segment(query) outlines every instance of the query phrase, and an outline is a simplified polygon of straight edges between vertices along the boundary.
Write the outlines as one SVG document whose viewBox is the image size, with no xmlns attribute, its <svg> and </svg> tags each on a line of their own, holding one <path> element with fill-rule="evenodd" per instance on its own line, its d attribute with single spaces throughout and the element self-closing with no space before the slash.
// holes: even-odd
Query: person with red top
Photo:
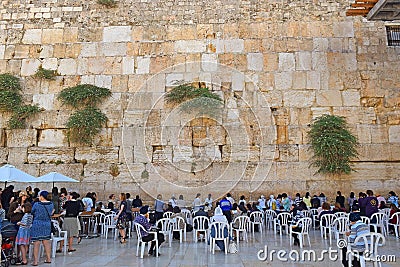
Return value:
<svg viewBox="0 0 400 267">
<path fill-rule="evenodd" d="M 396 205 L 392 203 L 391 205 L 390 203 L 390 214 L 389 218 L 395 213 L 400 211 L 400 209 L 398 209 Z M 397 218 L 396 216 L 394 217 L 388 221 L 390 222 L 388 223 L 395 224 L 397 223 Z M 393 234 L 395 230 L 393 225 L 389 225 L 389 233 L 392 234 Z"/>
</svg>

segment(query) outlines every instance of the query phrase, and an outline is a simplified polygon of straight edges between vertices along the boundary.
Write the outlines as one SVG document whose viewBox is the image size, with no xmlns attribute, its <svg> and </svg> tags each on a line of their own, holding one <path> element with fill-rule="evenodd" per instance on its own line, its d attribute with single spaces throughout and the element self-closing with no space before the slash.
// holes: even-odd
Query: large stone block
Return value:
<svg viewBox="0 0 400 267">
<path fill-rule="evenodd" d="M 312 56 L 311 52 L 302 52 L 304 51 L 295 53 L 296 66 L 295 67 L 296 70 L 311 70 L 312 66 Z"/>
<path fill-rule="evenodd" d="M 30 76 L 35 74 L 41 64 L 41 62 L 37 59 L 23 59 L 22 62 L 21 72 L 21 76 Z"/>
<path fill-rule="evenodd" d="M 317 105 L 326 107 L 327 106 L 341 106 L 343 105 L 342 100 L 341 93 L 340 91 L 332 90 L 325 90 L 323 91 L 317 91 L 316 94 L 316 101 Z"/>
<path fill-rule="evenodd" d="M 118 163 L 118 155 L 119 147 L 93 147 L 95 148 L 89 147 L 78 147 L 77 149 L 76 147 L 75 158 L 77 160 L 85 160 L 89 163 L 99 163 L 103 162 L 112 163 Z"/>
<path fill-rule="evenodd" d="M 392 143 L 400 143 L 400 126 L 398 125 L 392 125 L 390 126 L 389 127 L 389 142 Z"/>
<path fill-rule="evenodd" d="M 67 59 L 60 59 L 60 63 L 57 70 L 60 75 L 76 75 L 77 69 L 77 63 L 75 59 L 69 58 Z"/>
<path fill-rule="evenodd" d="M 150 73 L 150 57 L 138 57 L 137 60 L 137 66 L 136 73 L 139 74 L 145 74 Z"/>
<path fill-rule="evenodd" d="M 264 61 L 262 53 L 251 53 L 247 54 L 247 59 L 248 69 L 254 71 L 262 71 L 263 67 L 263 61 Z"/>
<path fill-rule="evenodd" d="M 41 44 L 42 36 L 42 29 L 27 29 L 24 34 L 22 41 L 22 43 L 27 44 Z"/>
<path fill-rule="evenodd" d="M 206 52 L 206 48 L 207 48 L 206 42 L 202 40 L 178 40 L 180 41 L 176 41 L 174 47 L 175 47 L 175 51 L 179 53 L 201 53 Z"/>
<path fill-rule="evenodd" d="M 201 61 L 202 61 L 201 66 L 203 71 L 211 72 L 213 71 L 217 71 L 218 67 L 218 63 L 217 56 L 216 54 L 202 54 Z"/>
<path fill-rule="evenodd" d="M 7 146 L 10 147 L 28 147 L 35 146 L 36 144 L 36 130 L 32 129 L 16 129 L 12 130 L 6 130 L 7 140 Z"/>
<path fill-rule="evenodd" d="M 42 32 L 42 42 L 40 43 L 46 44 L 50 44 L 63 43 L 63 38 L 64 30 L 62 29 L 43 29 Z"/>
<path fill-rule="evenodd" d="M 131 40 L 131 26 L 111 26 L 107 27 L 104 27 L 103 32 L 103 42 L 114 42 L 112 43 L 121 42 L 130 42 Z"/>
<path fill-rule="evenodd" d="M 294 71 L 295 69 L 295 57 L 293 53 L 279 53 L 279 70 L 287 72 L 288 71 Z"/>
<path fill-rule="evenodd" d="M 38 146 L 41 147 L 59 147 L 66 146 L 68 145 L 68 141 L 66 137 L 66 130 L 49 129 L 47 130 L 40 130 L 39 133 Z"/>
<path fill-rule="evenodd" d="M 109 56 L 113 57 L 118 56 L 126 56 L 127 52 L 127 44 L 125 43 L 101 43 L 100 46 L 101 54 L 105 56 Z"/>
<path fill-rule="evenodd" d="M 40 107 L 45 109 L 46 110 L 52 110 L 54 105 L 55 97 L 55 95 L 53 94 L 34 94 L 32 104 L 36 104 Z"/>
<path fill-rule="evenodd" d="M 286 91 L 283 93 L 283 97 L 284 105 L 291 107 L 297 107 L 301 108 L 305 107 L 309 107 L 313 106 L 315 99 L 315 92 L 307 91 Z"/>
<path fill-rule="evenodd" d="M 28 149 L 28 162 L 31 163 L 58 163 L 56 164 L 63 163 L 72 163 L 75 161 L 74 158 L 74 149 L 72 148 L 65 147 L 59 148 L 51 147 L 53 148 L 35 147 L 31 147 L 29 148 Z"/>
<path fill-rule="evenodd" d="M 279 72 L 275 73 L 274 80 L 275 85 L 275 89 L 282 90 L 286 90 L 291 88 L 292 86 L 293 74 L 294 73 L 289 71 L 285 71 L 283 72 Z"/>
</svg>

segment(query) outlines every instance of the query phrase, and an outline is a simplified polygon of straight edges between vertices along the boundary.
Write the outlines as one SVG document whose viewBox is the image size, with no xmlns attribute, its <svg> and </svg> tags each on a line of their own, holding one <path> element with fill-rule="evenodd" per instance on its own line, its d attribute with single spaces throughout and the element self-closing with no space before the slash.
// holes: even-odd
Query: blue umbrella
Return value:
<svg viewBox="0 0 400 267">
<path fill-rule="evenodd" d="M 62 183 L 71 182 L 79 182 L 79 181 L 72 178 L 66 176 L 60 173 L 56 172 L 51 172 L 49 173 L 44 175 L 37 178 L 36 181 L 37 182 L 41 182 L 45 183 L 48 182 L 52 182 L 54 188 L 54 183 L 57 182 L 64 182 Z"/>
<path fill-rule="evenodd" d="M 0 182 L 5 182 L 5 187 L 7 184 L 7 182 L 15 182 L 30 183 L 38 181 L 35 177 L 18 169 L 15 166 L 7 164 L 0 168 Z"/>
</svg>

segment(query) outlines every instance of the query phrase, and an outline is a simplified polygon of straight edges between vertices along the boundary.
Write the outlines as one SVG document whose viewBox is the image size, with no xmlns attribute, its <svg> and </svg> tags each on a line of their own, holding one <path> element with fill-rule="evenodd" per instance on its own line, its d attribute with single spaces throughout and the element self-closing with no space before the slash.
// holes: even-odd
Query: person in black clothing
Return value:
<svg viewBox="0 0 400 267">
<path fill-rule="evenodd" d="M 82 205 L 77 199 L 79 195 L 75 192 L 71 192 L 71 199 L 65 202 L 63 209 L 65 209 L 65 216 L 63 226 L 63 231 L 67 231 L 68 241 L 68 252 L 72 252 L 77 250 L 73 248 L 73 238 L 75 237 L 79 237 L 79 229 L 78 220 L 77 218 L 79 214 L 79 212 L 83 210 Z M 63 241 L 61 241 L 60 244 L 60 248 L 63 247 Z M 60 253 L 62 249 L 58 249 L 56 252 Z M 80 243 L 80 239 L 78 239 L 78 243 Z"/>
<path fill-rule="evenodd" d="M 341 208 L 345 208 L 345 197 L 343 196 L 342 195 L 341 191 L 337 191 L 336 201 L 334 202 L 339 203 Z"/>
<path fill-rule="evenodd" d="M 132 207 L 135 208 L 139 208 L 143 206 L 142 200 L 140 199 L 139 195 L 136 195 L 136 197 L 132 202 Z"/>
<path fill-rule="evenodd" d="M 3 207 L 3 208 L 6 212 L 7 213 L 9 209 L 10 205 L 10 201 L 14 194 L 13 189 L 14 191 L 14 186 L 12 185 L 8 185 L 10 186 L 6 187 L 2 193 L 1 198 L 1 203 Z"/>
<path fill-rule="evenodd" d="M 311 200 L 311 207 L 316 209 L 320 207 L 321 205 L 320 200 L 317 195 L 314 195 L 312 199 Z"/>
</svg>

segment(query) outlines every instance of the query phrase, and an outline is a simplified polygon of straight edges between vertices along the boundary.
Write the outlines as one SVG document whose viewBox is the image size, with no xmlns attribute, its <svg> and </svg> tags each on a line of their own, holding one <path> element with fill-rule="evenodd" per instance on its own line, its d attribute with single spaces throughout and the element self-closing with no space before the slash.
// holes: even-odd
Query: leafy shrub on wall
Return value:
<svg viewBox="0 0 400 267">
<path fill-rule="evenodd" d="M 20 84 L 19 78 L 9 74 L 0 74 L 0 110 L 2 111 L 11 112 L 11 117 L 8 122 L 8 126 L 10 129 L 25 128 L 27 119 L 42 110 L 41 108 L 35 105 L 24 105 L 22 99 L 21 93 L 20 92 L 22 88 Z"/>
<path fill-rule="evenodd" d="M 311 143 L 311 149 L 313 152 L 313 156 L 311 160 L 311 166 L 318 168 L 317 173 L 340 174 L 348 174 L 354 170 L 351 166 L 351 159 L 357 157 L 358 153 L 356 149 L 358 143 L 357 139 L 349 130 L 345 119 L 342 117 L 331 115 L 323 115 L 314 120 L 308 133 L 308 136 Z"/>
<path fill-rule="evenodd" d="M 72 106 L 78 110 L 71 115 L 66 125 L 69 130 L 68 133 L 69 140 L 73 142 L 85 144 L 91 144 L 95 135 L 97 135 L 107 120 L 107 116 L 95 107 L 105 98 L 111 95 L 111 91 L 109 89 L 87 84 L 83 84 L 63 89 L 57 98 L 64 104 Z"/>
</svg>

